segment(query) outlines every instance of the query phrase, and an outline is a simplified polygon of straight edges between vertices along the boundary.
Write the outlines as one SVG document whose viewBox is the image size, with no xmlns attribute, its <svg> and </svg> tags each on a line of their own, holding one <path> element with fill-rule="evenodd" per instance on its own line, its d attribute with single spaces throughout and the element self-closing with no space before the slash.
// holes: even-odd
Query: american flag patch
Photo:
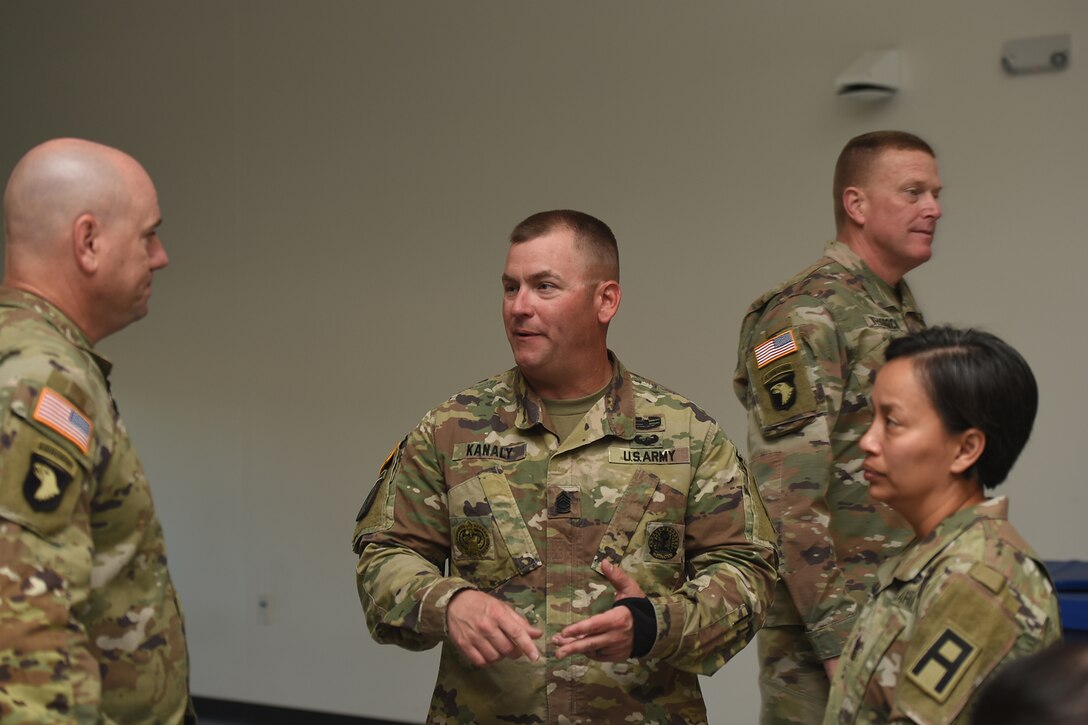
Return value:
<svg viewBox="0 0 1088 725">
<path fill-rule="evenodd" d="M 69 402 L 66 398 L 50 388 L 44 387 L 34 410 L 33 418 L 47 426 L 74 443 L 86 454 L 89 452 L 90 442 L 93 424 L 83 413 Z"/>
<path fill-rule="evenodd" d="M 754 348 L 754 352 L 757 368 L 761 368 L 771 361 L 798 350 L 796 341 L 791 328 L 770 339 Z"/>
</svg>

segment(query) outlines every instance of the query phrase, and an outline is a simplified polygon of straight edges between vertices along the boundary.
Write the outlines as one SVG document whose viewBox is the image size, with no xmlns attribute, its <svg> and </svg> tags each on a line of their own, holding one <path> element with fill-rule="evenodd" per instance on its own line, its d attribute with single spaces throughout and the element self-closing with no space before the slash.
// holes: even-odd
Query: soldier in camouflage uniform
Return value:
<svg viewBox="0 0 1088 725">
<path fill-rule="evenodd" d="M 188 686 L 188 659 L 181 612 L 167 568 L 162 530 L 154 512 L 147 480 L 109 390 L 110 363 L 93 351 L 94 343 L 146 314 L 152 274 L 168 261 L 156 231 L 160 218 L 154 186 L 138 162 L 117 150 L 84 141 L 61 138 L 33 148 L 15 167 L 4 195 L 5 275 L 0 297 L 0 563 L 0 723 L 177 723 L 193 721 Z"/>
<path fill-rule="evenodd" d="M 940 184 L 932 151 L 920 138 L 900 132 L 875 132 L 852 139 L 841 152 L 836 168 L 834 190 L 838 238 L 827 244 L 823 259 L 754 301 L 742 323 L 734 388 L 749 414 L 748 446 L 752 470 L 779 536 L 780 578 L 772 608 L 758 638 L 763 724 L 820 723 L 825 709 L 830 672 L 854 623 L 857 609 L 873 586 L 878 563 L 901 550 L 911 535 L 904 521 L 884 505 L 871 501 L 861 474 L 858 441 L 871 420 L 867 397 L 886 346 L 894 337 L 922 328 L 925 322 L 902 275 L 928 258 L 939 211 Z"/>
<path fill-rule="evenodd" d="M 905 552 L 881 565 L 875 597 L 862 611 L 833 680 L 825 723 L 967 723 L 979 687 L 1005 663 L 1039 650 L 1061 638 L 1057 598 L 1041 561 L 1008 521 L 1006 498 L 985 499 L 984 489 L 1001 484 L 1028 438 L 1039 400 L 1034 379 L 1023 357 L 996 337 L 974 331 L 936 328 L 892 342 L 873 391 L 874 422 L 861 441 L 865 474 L 873 497 L 889 504 L 909 522 L 916 536 Z"/>
<path fill-rule="evenodd" d="M 556 211 L 531 216 L 515 228 L 504 274 L 504 320 L 517 367 L 472 386 L 429 413 L 389 457 L 361 511 L 354 536 L 359 591 L 370 630 L 378 641 L 420 650 L 442 643 L 441 665 L 427 720 L 432 723 L 600 723 L 604 722 L 703 723 L 707 718 L 696 675 L 711 675 L 748 642 L 764 618 L 774 581 L 773 529 L 740 457 L 713 419 L 692 402 L 628 370 L 606 349 L 606 330 L 620 300 L 615 240 L 606 224 L 580 212 Z"/>
</svg>

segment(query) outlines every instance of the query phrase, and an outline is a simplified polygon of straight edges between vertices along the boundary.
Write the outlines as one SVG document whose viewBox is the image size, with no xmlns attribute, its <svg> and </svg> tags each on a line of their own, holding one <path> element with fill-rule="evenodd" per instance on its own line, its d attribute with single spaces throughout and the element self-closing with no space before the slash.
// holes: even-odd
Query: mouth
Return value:
<svg viewBox="0 0 1088 725">
<path fill-rule="evenodd" d="M 868 465 L 863 465 L 863 474 L 865 479 L 870 483 L 872 483 L 878 479 L 883 477 L 883 474 L 872 467 Z"/>
</svg>

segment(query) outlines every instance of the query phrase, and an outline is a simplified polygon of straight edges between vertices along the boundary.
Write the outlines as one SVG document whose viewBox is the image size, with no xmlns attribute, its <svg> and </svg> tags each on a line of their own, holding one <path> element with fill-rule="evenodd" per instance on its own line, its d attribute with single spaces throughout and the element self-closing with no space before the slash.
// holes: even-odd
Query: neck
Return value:
<svg viewBox="0 0 1088 725">
<path fill-rule="evenodd" d="M 32 294 L 48 302 L 55 307 L 77 326 L 92 345 L 96 344 L 101 337 L 95 335 L 78 313 L 79 305 L 73 304 L 62 290 L 35 284 L 26 280 L 5 275 L 2 283 L 4 287 L 18 290 Z"/>
<path fill-rule="evenodd" d="M 548 380 L 537 378 L 523 370 L 521 372 L 532 388 L 541 398 L 557 401 L 582 398 L 596 393 L 606 386 L 612 376 L 612 364 L 606 352 L 598 363 L 579 370 L 576 377 L 567 377 L 554 380 Z"/>
<path fill-rule="evenodd" d="M 845 244 L 866 263 L 869 268 L 881 279 L 894 288 L 899 284 L 907 270 L 902 270 L 885 261 L 871 243 L 855 229 L 847 229 L 839 233 L 837 240 Z"/>
<path fill-rule="evenodd" d="M 960 511 L 983 502 L 985 497 L 980 484 L 973 479 L 961 479 L 940 499 L 928 508 L 926 512 L 914 517 L 906 517 L 914 530 L 918 539 L 923 538 L 932 532 L 943 520 Z"/>
</svg>

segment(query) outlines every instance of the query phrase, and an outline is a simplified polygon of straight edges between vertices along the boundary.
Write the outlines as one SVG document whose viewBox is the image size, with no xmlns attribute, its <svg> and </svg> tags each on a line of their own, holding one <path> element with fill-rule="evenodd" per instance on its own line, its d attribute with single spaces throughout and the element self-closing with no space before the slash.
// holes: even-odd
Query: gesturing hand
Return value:
<svg viewBox="0 0 1088 725">
<path fill-rule="evenodd" d="M 552 641 L 558 648 L 555 656 L 560 659 L 576 654 L 582 654 L 599 661 L 622 661 L 631 657 L 634 640 L 632 614 L 627 608 L 621 606 L 570 625 L 563 629 Z M 602 572 L 616 590 L 615 599 L 640 598 L 646 596 L 637 583 L 621 569 L 604 560 L 602 564 Z"/>
<path fill-rule="evenodd" d="M 447 608 L 447 626 L 450 638 L 460 651 L 476 666 L 485 667 L 504 658 L 515 659 L 523 655 L 535 662 L 541 655 L 533 641 L 542 637 L 542 630 L 532 627 L 524 617 L 507 604 L 485 593 L 470 589 L 464 589 L 455 594 Z"/>
</svg>

